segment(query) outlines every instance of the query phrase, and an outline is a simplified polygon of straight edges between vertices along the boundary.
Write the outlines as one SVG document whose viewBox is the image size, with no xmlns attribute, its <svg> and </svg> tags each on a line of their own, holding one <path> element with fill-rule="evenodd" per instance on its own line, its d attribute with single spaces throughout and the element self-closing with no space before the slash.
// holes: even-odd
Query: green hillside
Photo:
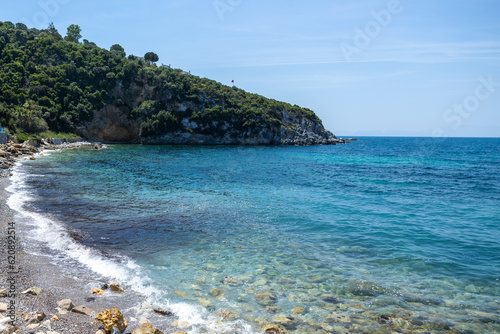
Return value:
<svg viewBox="0 0 500 334">
<path fill-rule="evenodd" d="M 321 122 L 311 110 L 270 99 L 187 73 L 181 70 L 157 65 L 158 56 L 151 51 L 143 57 L 127 56 L 122 46 L 113 45 L 108 51 L 84 39 L 81 43 L 80 28 L 71 24 L 64 39 L 53 25 L 44 30 L 30 29 L 21 23 L 0 22 L 0 122 L 11 134 L 44 132 L 49 130 L 54 132 L 77 133 L 96 117 L 96 112 L 107 106 L 118 108 L 129 119 L 140 123 L 139 137 L 152 138 L 168 133 L 195 132 L 201 134 L 222 135 L 230 129 L 250 136 L 259 134 L 264 129 L 276 129 L 287 126 L 283 120 L 284 111 L 291 116 L 306 119 L 322 127 Z M 186 127 L 186 122 L 196 122 L 196 129 Z"/>
</svg>

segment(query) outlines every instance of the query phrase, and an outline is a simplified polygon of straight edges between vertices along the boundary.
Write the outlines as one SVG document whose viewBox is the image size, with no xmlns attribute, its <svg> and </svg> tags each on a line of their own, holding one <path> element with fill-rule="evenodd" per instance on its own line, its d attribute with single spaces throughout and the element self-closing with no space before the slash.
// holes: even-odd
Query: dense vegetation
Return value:
<svg viewBox="0 0 500 334">
<path fill-rule="evenodd" d="M 107 105 L 114 105 L 125 111 L 130 119 L 141 119 L 141 136 L 154 136 L 178 130 L 189 131 L 181 121 L 186 119 L 202 124 L 198 132 L 222 133 L 225 129 L 223 124 L 243 130 L 253 131 L 264 126 L 280 126 L 282 119 L 282 110 L 320 122 L 316 115 L 310 110 L 249 93 L 235 87 L 226 86 L 212 80 L 191 75 L 181 70 L 156 65 L 159 56 L 149 51 L 144 57 L 128 56 L 120 45 L 114 44 L 108 51 L 85 39 L 81 42 L 81 28 L 71 24 L 64 39 L 52 24 L 45 30 L 29 29 L 22 23 L 0 22 L 0 123 L 12 133 L 39 133 L 48 131 L 74 133 L 79 125 L 92 120 L 93 112 Z M 147 96 L 139 104 L 130 87 L 149 87 Z M 187 103 L 189 108 L 175 108 L 178 103 Z"/>
</svg>

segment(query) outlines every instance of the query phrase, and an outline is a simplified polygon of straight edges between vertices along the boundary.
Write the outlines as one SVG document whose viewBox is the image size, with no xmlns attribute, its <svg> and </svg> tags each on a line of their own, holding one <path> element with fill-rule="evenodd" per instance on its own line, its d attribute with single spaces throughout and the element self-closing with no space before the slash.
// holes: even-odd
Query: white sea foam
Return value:
<svg viewBox="0 0 500 334">
<path fill-rule="evenodd" d="M 149 303 L 170 309 L 180 320 L 185 321 L 194 326 L 191 333 L 198 333 L 197 326 L 203 327 L 212 332 L 223 333 L 234 333 L 234 326 L 238 327 L 238 333 L 247 334 L 254 333 L 250 325 L 242 321 L 231 322 L 226 324 L 221 324 L 218 318 L 208 313 L 202 306 L 185 303 L 174 303 L 170 302 L 166 293 L 155 287 L 151 284 L 151 280 L 142 273 L 141 267 L 128 257 L 120 256 L 120 261 L 114 261 L 104 256 L 98 251 L 75 241 L 70 235 L 64 224 L 49 216 L 34 212 L 25 207 L 33 199 L 33 195 L 28 188 L 25 182 L 27 175 L 23 170 L 21 162 L 16 162 L 11 178 L 12 183 L 6 190 L 12 194 L 7 201 L 10 208 L 18 213 L 16 219 L 30 228 L 27 237 L 55 252 L 64 259 L 76 261 L 93 272 L 108 279 L 126 282 L 128 287 L 144 296 Z M 39 248 L 35 248 L 30 251 L 32 255 L 45 256 Z"/>
</svg>

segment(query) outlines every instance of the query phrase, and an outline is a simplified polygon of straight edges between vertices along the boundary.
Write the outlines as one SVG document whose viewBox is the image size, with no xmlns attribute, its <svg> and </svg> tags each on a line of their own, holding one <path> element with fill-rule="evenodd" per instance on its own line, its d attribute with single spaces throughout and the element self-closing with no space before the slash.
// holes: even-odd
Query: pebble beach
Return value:
<svg viewBox="0 0 500 334">
<path fill-rule="evenodd" d="M 0 179 L 0 232 L 2 236 L 0 243 L 0 256 L 2 264 L 0 268 L 0 333 L 73 334 L 92 334 L 115 333 L 117 327 L 123 333 L 165 333 L 154 327 L 146 318 L 134 318 L 135 315 L 148 314 L 153 323 L 155 318 L 171 316 L 171 312 L 155 308 L 144 302 L 145 311 L 135 309 L 130 305 L 137 305 L 141 298 L 137 293 L 125 290 L 120 283 L 94 279 L 90 277 L 69 276 L 59 267 L 53 264 L 49 258 L 32 254 L 25 251 L 27 240 L 20 229 L 16 227 L 15 213 L 6 202 L 12 194 L 7 190 L 10 184 L 11 168 L 19 159 L 35 159 L 45 150 L 68 149 L 87 147 L 94 149 L 106 148 L 101 144 L 81 142 L 69 144 L 55 145 L 48 144 L 39 148 L 28 145 L 12 144 L 0 145 L 0 157 L 3 169 Z"/>
</svg>

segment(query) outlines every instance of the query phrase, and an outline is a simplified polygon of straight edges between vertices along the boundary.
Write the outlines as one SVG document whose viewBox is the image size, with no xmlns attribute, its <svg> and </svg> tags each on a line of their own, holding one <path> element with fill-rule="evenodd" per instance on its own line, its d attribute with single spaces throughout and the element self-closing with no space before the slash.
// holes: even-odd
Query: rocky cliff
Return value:
<svg viewBox="0 0 500 334">
<path fill-rule="evenodd" d="M 222 117 L 212 115 L 208 118 L 198 116 L 205 112 L 207 108 L 205 95 L 201 97 L 202 103 L 196 103 L 192 101 L 184 101 L 178 97 L 172 99 L 173 93 L 168 91 L 159 92 L 148 85 L 135 83 L 126 88 L 121 84 L 112 92 L 114 101 L 128 100 L 132 102 L 128 105 L 109 104 L 102 108 L 93 112 L 93 116 L 90 121 L 82 123 L 76 130 L 77 134 L 85 138 L 107 142 L 128 143 L 158 144 L 219 145 L 332 145 L 344 142 L 324 128 L 320 120 L 313 114 L 303 114 L 291 111 L 283 108 L 277 112 L 273 122 L 267 122 L 260 119 L 251 126 L 242 126 L 240 117 L 233 115 Z M 162 109 L 174 116 L 178 125 L 170 128 L 166 127 L 153 133 L 145 133 L 144 128 L 145 121 L 158 114 L 160 108 L 155 108 L 154 105 L 160 105 Z M 137 114 L 131 117 L 134 110 Z"/>
</svg>

